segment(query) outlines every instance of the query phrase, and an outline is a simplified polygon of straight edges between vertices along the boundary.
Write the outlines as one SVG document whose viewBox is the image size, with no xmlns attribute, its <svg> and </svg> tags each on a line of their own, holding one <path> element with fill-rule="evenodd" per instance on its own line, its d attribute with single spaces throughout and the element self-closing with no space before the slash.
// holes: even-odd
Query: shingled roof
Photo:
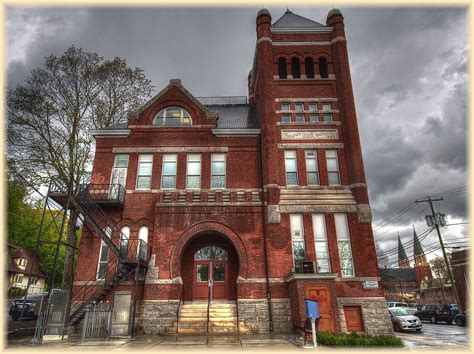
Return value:
<svg viewBox="0 0 474 354">
<path fill-rule="evenodd" d="M 272 27 L 275 28 L 314 28 L 325 27 L 325 26 L 317 22 L 304 17 L 293 13 L 288 9 L 278 20 L 273 23 Z"/>
<path fill-rule="evenodd" d="M 236 105 L 211 105 L 205 106 L 210 110 L 218 113 L 217 129 L 225 128 L 226 129 L 251 129 L 259 128 L 259 121 L 256 108 L 254 105 L 244 104 L 240 104 Z"/>
<path fill-rule="evenodd" d="M 414 241 L 414 255 L 417 256 L 424 256 L 424 252 L 422 248 L 421 244 L 414 228 L 413 227 Z"/>
<path fill-rule="evenodd" d="M 33 265 L 32 271 L 32 275 L 40 277 L 47 278 L 47 274 L 43 273 L 40 267 L 41 260 L 38 256 L 34 256 L 33 252 L 20 248 L 18 248 L 11 256 L 11 260 L 8 265 L 8 272 L 16 273 L 29 274 L 31 268 Z M 19 258 L 22 258 L 27 260 L 25 269 L 20 268 L 15 260 Z"/>
</svg>

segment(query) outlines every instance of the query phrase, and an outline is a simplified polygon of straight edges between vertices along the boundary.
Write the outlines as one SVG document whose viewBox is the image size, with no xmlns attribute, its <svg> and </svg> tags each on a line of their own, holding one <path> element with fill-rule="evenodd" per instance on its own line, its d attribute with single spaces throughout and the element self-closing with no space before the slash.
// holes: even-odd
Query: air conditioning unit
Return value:
<svg viewBox="0 0 474 354">
<path fill-rule="evenodd" d="M 294 273 L 315 273 L 316 268 L 315 266 L 315 262 L 311 261 L 300 261 L 295 263 L 295 267 L 293 269 Z"/>
</svg>

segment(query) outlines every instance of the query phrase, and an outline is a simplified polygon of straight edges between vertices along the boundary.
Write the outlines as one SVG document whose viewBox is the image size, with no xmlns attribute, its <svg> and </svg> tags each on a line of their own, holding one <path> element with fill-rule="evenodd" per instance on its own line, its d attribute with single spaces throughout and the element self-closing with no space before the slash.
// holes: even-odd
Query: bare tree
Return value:
<svg viewBox="0 0 474 354">
<path fill-rule="evenodd" d="M 153 88 L 150 81 L 144 77 L 142 70 L 127 68 L 124 60 L 117 58 L 111 61 L 106 61 L 96 53 L 86 52 L 71 45 L 61 57 L 51 55 L 46 58 L 43 66 L 32 71 L 25 83 L 8 92 L 7 100 L 8 122 L 8 153 L 14 165 L 14 169 L 36 186 L 46 185 L 50 177 L 57 176 L 64 185 L 71 186 L 73 193 L 77 192 L 80 183 L 89 177 L 93 148 L 93 140 L 89 131 L 92 127 L 103 127 L 125 120 L 125 110 L 148 99 Z M 66 262 L 63 274 L 62 289 L 69 289 L 72 285 L 74 251 L 77 241 L 75 226 L 78 216 L 71 212 L 68 222 L 66 243 L 72 247 L 66 247 Z"/>
</svg>

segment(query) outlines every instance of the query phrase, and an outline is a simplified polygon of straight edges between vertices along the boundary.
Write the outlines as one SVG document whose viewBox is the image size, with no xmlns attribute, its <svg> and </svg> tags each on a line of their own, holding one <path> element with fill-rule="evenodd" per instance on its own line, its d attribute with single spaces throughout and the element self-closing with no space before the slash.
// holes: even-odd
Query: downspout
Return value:
<svg viewBox="0 0 474 354">
<path fill-rule="evenodd" d="M 265 273 L 266 283 L 267 301 L 268 307 L 269 325 L 269 329 L 270 333 L 273 333 L 273 320 L 271 304 L 271 297 L 269 276 L 268 265 L 267 247 L 266 230 L 265 210 L 264 193 L 263 171 L 263 167 L 262 163 L 263 159 L 262 153 L 263 153 L 262 147 L 262 143 L 261 132 L 259 135 L 259 167 L 260 183 L 262 191 L 262 223 L 263 237 L 264 255 Z"/>
</svg>

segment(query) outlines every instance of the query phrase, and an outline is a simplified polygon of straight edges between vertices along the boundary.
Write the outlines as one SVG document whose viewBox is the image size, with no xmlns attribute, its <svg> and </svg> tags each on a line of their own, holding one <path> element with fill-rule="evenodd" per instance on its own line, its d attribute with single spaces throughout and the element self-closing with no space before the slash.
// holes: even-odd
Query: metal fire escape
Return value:
<svg viewBox="0 0 474 354">
<path fill-rule="evenodd" d="M 144 276 L 148 266 L 148 262 L 151 255 L 151 250 L 148 244 L 143 240 L 129 238 L 114 226 L 116 222 L 109 218 L 105 210 L 114 211 L 122 211 L 124 206 L 125 190 L 123 186 L 118 184 L 81 184 L 77 194 L 69 194 L 67 186 L 55 178 L 51 183 L 47 196 L 67 209 L 74 210 L 78 215 L 82 214 L 85 226 L 105 243 L 109 250 L 106 270 L 100 274 L 95 274 L 86 281 L 82 281 L 80 286 L 73 286 L 74 290 L 70 299 L 69 324 L 74 325 L 78 324 L 84 316 L 88 305 L 101 302 L 123 281 L 129 279 L 135 281 L 135 300 L 137 300 L 138 283 L 144 281 Z M 134 323 L 135 310 L 132 317 Z"/>
</svg>

